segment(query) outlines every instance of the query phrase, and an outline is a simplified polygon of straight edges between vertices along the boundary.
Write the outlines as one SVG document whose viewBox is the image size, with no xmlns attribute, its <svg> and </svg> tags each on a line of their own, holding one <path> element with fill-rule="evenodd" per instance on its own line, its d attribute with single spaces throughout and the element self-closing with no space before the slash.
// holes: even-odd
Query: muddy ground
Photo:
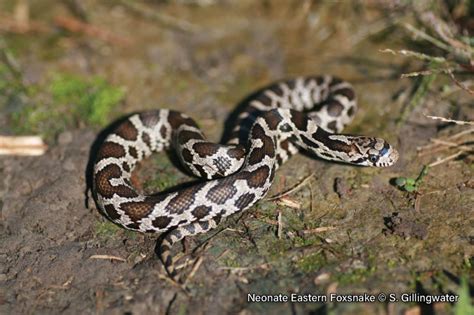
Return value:
<svg viewBox="0 0 474 315">
<path fill-rule="evenodd" d="M 402 73 L 426 69 L 426 63 L 379 50 L 408 48 L 436 55 L 441 52 L 415 40 L 401 25 L 415 22 L 412 8 L 397 3 L 282 1 L 155 1 L 145 2 L 111 1 L 2 1 L 2 46 L 11 58 L 2 78 L 11 82 L 8 70 L 19 80 L 19 85 L 2 89 L 2 134 L 42 134 L 50 144 L 47 153 L 37 157 L 0 156 L 0 314 L 188 314 L 257 313 L 291 314 L 389 314 L 452 313 L 454 304 L 378 303 L 248 303 L 247 294 L 411 293 L 460 293 L 460 278 L 473 280 L 473 219 L 474 189 L 472 156 L 468 151 L 431 168 L 415 192 L 407 192 L 393 185 L 395 177 L 417 177 L 423 166 L 459 152 L 448 147 L 416 150 L 431 143 L 430 138 L 446 138 L 470 128 L 428 119 L 424 114 L 474 121 L 473 96 L 456 86 L 447 76 L 440 73 L 421 96 L 415 96 L 419 78 L 399 78 Z M 310 74 L 335 74 L 353 83 L 358 96 L 360 109 L 348 132 L 384 137 L 398 149 L 401 160 L 393 167 L 385 169 L 359 168 L 296 156 L 279 170 L 269 197 L 301 183 L 299 189 L 279 201 L 264 200 L 248 211 L 225 220 L 214 232 L 189 239 L 176 252 L 187 265 L 181 272 L 188 277 L 185 291 L 169 281 L 155 252 L 156 235 L 133 233 L 115 226 L 99 214 L 92 199 L 86 195 L 86 171 L 93 143 L 111 121 L 129 112 L 162 107 L 183 111 L 197 120 L 210 138 L 218 141 L 225 127 L 224 123 L 238 103 L 255 90 L 277 79 Z M 74 75 L 84 81 L 99 76 L 116 95 L 107 114 L 76 115 L 77 96 L 55 98 L 51 82 L 56 75 Z M 157 191 L 192 179 L 179 171 L 164 154 L 145 161 L 136 173 L 145 191 Z M 12 28 L 19 22 L 18 3 L 28 4 L 30 22 L 25 29 Z M 404 120 L 399 118 L 414 96 L 421 99 Z M 71 30 L 59 17 L 81 22 L 82 28 Z M 457 79 L 468 82 L 471 77 L 463 73 Z M 97 255 L 109 255 L 113 258 L 96 259 Z"/>
</svg>

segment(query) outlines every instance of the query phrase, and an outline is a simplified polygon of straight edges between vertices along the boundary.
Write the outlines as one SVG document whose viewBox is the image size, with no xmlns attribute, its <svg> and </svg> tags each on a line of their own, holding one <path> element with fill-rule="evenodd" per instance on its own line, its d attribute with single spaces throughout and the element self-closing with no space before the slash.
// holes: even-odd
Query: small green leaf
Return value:
<svg viewBox="0 0 474 315">
<path fill-rule="evenodd" d="M 397 179 L 396 177 L 395 183 L 397 186 L 402 187 L 406 184 L 406 178 L 404 177 L 398 177 Z"/>
<path fill-rule="evenodd" d="M 417 187 L 412 185 L 407 185 L 403 188 L 408 192 L 411 192 L 416 191 Z"/>
</svg>

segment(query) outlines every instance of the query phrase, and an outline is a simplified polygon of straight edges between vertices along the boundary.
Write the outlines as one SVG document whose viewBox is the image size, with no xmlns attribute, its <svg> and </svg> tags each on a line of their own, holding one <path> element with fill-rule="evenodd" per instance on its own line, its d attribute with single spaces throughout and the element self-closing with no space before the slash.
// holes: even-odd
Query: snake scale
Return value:
<svg viewBox="0 0 474 315">
<path fill-rule="evenodd" d="M 168 272 L 173 278 L 176 274 L 170 250 L 172 245 L 185 237 L 206 232 L 215 227 L 222 218 L 247 209 L 263 198 L 269 189 L 279 166 L 300 150 L 314 154 L 323 159 L 363 166 L 385 167 L 394 164 L 398 158 L 398 152 L 383 139 L 371 137 L 339 134 L 352 119 L 356 111 L 356 98 L 352 86 L 347 82 L 331 76 L 312 76 L 277 82 L 259 91 L 246 101 L 226 144 L 218 144 L 207 141 L 203 133 L 191 118 L 179 112 L 166 109 L 143 112 L 131 115 L 106 137 L 98 151 L 94 166 L 93 192 L 99 208 L 110 220 L 127 229 L 143 232 L 167 232 L 163 238 L 160 247 L 161 257 Z M 175 149 L 183 166 L 191 173 L 206 180 L 174 192 L 145 195 L 133 187 L 131 180 L 132 172 L 137 163 L 157 151 L 168 150 Z"/>
</svg>

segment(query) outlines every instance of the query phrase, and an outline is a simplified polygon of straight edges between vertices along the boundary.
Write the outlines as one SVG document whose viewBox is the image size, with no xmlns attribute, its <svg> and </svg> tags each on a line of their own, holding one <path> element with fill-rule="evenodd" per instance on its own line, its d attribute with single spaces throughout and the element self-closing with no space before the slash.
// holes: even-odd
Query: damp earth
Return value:
<svg viewBox="0 0 474 315">
<path fill-rule="evenodd" d="M 473 99 L 467 84 L 472 81 L 473 65 L 413 33 L 409 26 L 434 38 L 440 35 L 429 29 L 429 21 L 451 17 L 458 33 L 447 33 L 456 38 L 472 37 L 472 10 L 466 1 L 420 1 L 410 5 L 402 2 L 173 0 L 165 1 L 3 1 L 0 5 L 0 134 L 5 135 L 40 135 L 49 146 L 44 156 L 0 156 L 0 313 L 5 314 L 327 314 L 420 314 L 424 311 L 450 315 L 457 306 L 453 303 L 273 303 L 248 302 L 248 294 L 377 294 L 381 293 L 462 294 L 462 283 L 473 281 L 474 193 L 472 146 L 472 125 L 460 125 L 427 118 L 426 114 L 464 121 L 474 121 Z M 128 232 L 103 218 L 87 190 L 87 167 L 95 140 L 110 123 L 128 113 L 157 108 L 180 110 L 195 119 L 210 139 L 218 141 L 226 127 L 224 123 L 238 103 L 254 91 L 278 79 L 315 74 L 332 74 L 352 82 L 360 106 L 354 121 L 344 132 L 382 137 L 398 149 L 401 159 L 391 168 L 363 168 L 327 162 L 302 155 L 295 156 L 278 171 L 268 198 L 294 188 L 282 198 L 263 200 L 249 210 L 226 219 L 212 232 L 187 239 L 173 250 L 186 281 L 186 290 L 170 281 L 155 251 L 157 235 Z M 176 168 L 172 155 L 158 154 L 141 163 L 135 174 L 137 185 L 146 192 L 157 192 L 194 179 Z M 465 85 L 463 90 L 448 74 L 432 69 L 451 66 L 457 82 Z M 398 52 L 403 49 L 426 54 L 426 59 Z M 424 166 L 432 164 L 421 180 L 416 180 Z M 422 71 L 433 72 L 401 78 L 402 74 Z M 462 22 L 470 19 L 471 30 Z"/>
</svg>

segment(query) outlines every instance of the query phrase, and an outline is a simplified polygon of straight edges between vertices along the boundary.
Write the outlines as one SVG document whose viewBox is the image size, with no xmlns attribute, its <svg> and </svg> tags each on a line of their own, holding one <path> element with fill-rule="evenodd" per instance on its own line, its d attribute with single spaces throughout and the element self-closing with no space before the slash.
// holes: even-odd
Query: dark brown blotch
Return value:
<svg viewBox="0 0 474 315">
<path fill-rule="evenodd" d="M 119 166 L 114 164 L 112 164 L 105 167 L 101 170 L 95 174 L 95 183 L 96 189 L 98 194 L 102 195 L 108 198 L 112 197 L 115 192 L 117 192 L 118 187 L 110 185 L 110 180 L 113 178 L 117 178 L 121 176 L 122 172 Z"/>
<path fill-rule="evenodd" d="M 260 187 L 264 185 L 266 181 L 269 176 L 270 171 L 268 166 L 263 166 L 251 172 L 249 172 L 249 176 L 247 178 L 248 185 L 253 188 Z"/>
<path fill-rule="evenodd" d="M 163 139 L 167 139 L 167 129 L 165 125 L 162 125 L 160 128 L 159 132 L 162 138 Z"/>
<path fill-rule="evenodd" d="M 98 153 L 97 156 L 97 161 L 98 161 L 104 158 L 111 157 L 119 158 L 125 156 L 125 150 L 123 146 L 119 144 L 112 142 L 105 142 L 100 148 Z"/>
<path fill-rule="evenodd" d="M 200 175 L 200 177 L 207 178 L 207 173 L 203 166 L 199 165 L 200 164 L 195 164 L 194 167 L 196 168 Z"/>
<path fill-rule="evenodd" d="M 133 141 L 137 140 L 138 132 L 134 125 L 128 120 L 127 120 L 121 124 L 117 129 L 115 132 L 118 135 L 122 138 L 126 140 Z"/>
<path fill-rule="evenodd" d="M 212 209 L 211 207 L 203 206 L 198 206 L 191 212 L 193 216 L 195 216 L 198 220 L 203 218 L 209 214 Z"/>
<path fill-rule="evenodd" d="M 177 130 L 180 125 L 184 124 L 192 126 L 197 128 L 197 125 L 192 118 L 186 117 L 182 114 L 178 112 L 174 111 L 170 111 L 169 113 L 168 120 L 173 129 Z"/>
<path fill-rule="evenodd" d="M 183 212 L 188 210 L 195 201 L 195 195 L 200 189 L 202 185 L 196 185 L 182 190 L 172 199 L 170 201 L 165 208 L 165 210 L 171 213 L 182 214 Z"/>
<path fill-rule="evenodd" d="M 336 132 L 337 125 L 336 121 L 331 121 L 333 122 L 330 122 L 327 126 L 329 130 Z"/>
<path fill-rule="evenodd" d="M 185 162 L 191 163 L 193 159 L 193 157 L 190 150 L 186 148 L 184 148 L 181 153 L 182 157 Z"/>
<path fill-rule="evenodd" d="M 137 159 L 138 157 L 138 151 L 134 148 L 136 147 L 131 147 L 133 146 L 129 147 L 129 151 L 128 149 L 130 155 L 134 158 Z"/>
<path fill-rule="evenodd" d="M 112 220 L 116 220 L 120 219 L 120 214 L 119 214 L 114 206 L 110 204 L 108 204 L 104 206 L 104 210 L 107 216 Z"/>
<path fill-rule="evenodd" d="M 140 113 L 139 116 L 140 119 L 143 125 L 147 127 L 152 128 L 159 122 L 160 118 L 160 110 L 155 110 L 153 111 L 149 111 Z"/>
<path fill-rule="evenodd" d="M 160 217 L 156 217 L 152 222 L 152 225 L 160 229 L 164 229 L 168 227 L 168 225 L 172 220 L 172 218 L 167 216 L 158 216 Z"/>
<path fill-rule="evenodd" d="M 256 196 L 252 193 L 246 193 L 239 197 L 236 201 L 236 207 L 237 207 L 242 210 L 246 208 L 254 201 L 255 197 Z"/>
<path fill-rule="evenodd" d="M 287 139 L 283 141 L 280 144 L 280 148 L 285 151 L 289 154 L 289 140 Z"/>
<path fill-rule="evenodd" d="M 354 116 L 356 108 L 355 106 L 351 106 L 348 110 L 347 115 L 348 113 L 349 118 L 350 117 Z"/>
<path fill-rule="evenodd" d="M 222 182 L 218 185 L 217 185 L 210 189 L 206 196 L 210 201 L 215 203 L 218 204 L 224 204 L 227 200 L 231 198 L 237 193 L 237 189 L 233 186 L 233 182 L 223 183 Z"/>
<path fill-rule="evenodd" d="M 353 145 L 349 145 L 341 141 L 333 139 L 330 139 L 331 134 L 321 128 L 318 128 L 317 130 L 312 136 L 314 139 L 320 142 L 329 149 L 335 151 L 345 152 L 348 153 L 354 150 Z M 335 122 L 331 122 L 329 127 L 335 128 Z M 324 155 L 322 151 L 318 154 Z"/>
<path fill-rule="evenodd" d="M 126 225 L 128 229 L 137 230 L 139 230 L 140 224 L 136 222 L 131 222 L 133 223 L 130 223 Z"/>
<path fill-rule="evenodd" d="M 152 146 L 151 145 L 151 140 L 150 136 L 146 133 L 143 133 L 142 135 L 142 139 L 145 144 L 147 145 L 150 150 L 151 150 Z"/>
<path fill-rule="evenodd" d="M 331 87 L 339 84 L 343 82 L 340 78 L 335 77 L 334 76 L 330 82 L 329 81 L 329 86 Z"/>
<path fill-rule="evenodd" d="M 264 105 L 269 106 L 271 105 L 271 98 L 267 96 L 265 92 L 267 90 L 264 90 L 256 96 L 255 100 Z M 250 103 L 250 106 L 254 106 L 251 104 L 254 102 Z"/>
<path fill-rule="evenodd" d="M 138 196 L 138 193 L 132 188 L 125 185 L 119 185 L 113 188 L 115 188 L 115 193 L 120 196 L 122 197 L 133 198 Z"/>
<path fill-rule="evenodd" d="M 242 148 L 244 147 L 239 146 L 238 147 L 229 149 L 227 152 L 227 155 L 232 158 L 239 160 L 245 156 L 245 149 Z"/>
<path fill-rule="evenodd" d="M 268 89 L 275 93 L 276 95 L 280 97 L 284 95 L 284 91 L 283 90 L 280 86 L 280 83 L 276 83 L 278 84 L 275 84 L 269 87 Z"/>
<path fill-rule="evenodd" d="M 203 142 L 201 143 L 195 143 L 193 146 L 193 148 L 200 157 L 205 157 L 210 156 L 218 152 L 219 145 L 207 142 Z"/>
<path fill-rule="evenodd" d="M 294 124 L 295 124 L 296 128 L 302 131 L 306 131 L 307 129 L 307 125 L 308 119 L 307 115 L 303 112 L 297 111 L 292 111 L 291 114 L 291 119 Z"/>
<path fill-rule="evenodd" d="M 222 215 L 219 214 L 217 215 L 212 218 L 216 223 L 217 224 L 219 224 L 222 218 Z M 222 214 L 222 211 L 221 212 Z"/>
<path fill-rule="evenodd" d="M 130 217 L 132 221 L 137 221 L 141 219 L 150 213 L 153 207 L 153 203 L 144 201 L 142 202 L 133 202 L 125 203 L 121 204 L 121 209 Z"/>
<path fill-rule="evenodd" d="M 179 132 L 178 139 L 178 143 L 180 144 L 184 144 L 191 139 L 203 139 L 203 136 L 198 132 L 186 130 L 183 130 Z"/>
<path fill-rule="evenodd" d="M 349 88 L 343 88 L 341 89 L 337 89 L 339 90 L 332 92 L 335 94 L 337 94 L 344 95 L 347 99 L 352 100 L 355 98 L 355 94 L 353 89 Z"/>
<path fill-rule="evenodd" d="M 259 125 L 255 125 L 252 131 L 252 138 L 259 139 L 263 142 L 263 146 L 259 148 L 253 149 L 249 157 L 249 163 L 254 164 L 258 163 L 267 155 L 274 158 L 275 150 L 274 143 L 270 137 L 266 135 L 264 129 Z"/>
<path fill-rule="evenodd" d="M 283 163 L 283 158 L 279 155 L 278 154 L 276 158 L 276 162 L 278 165 L 282 165 Z"/>
<path fill-rule="evenodd" d="M 122 167 L 123 170 L 127 172 L 130 172 L 131 168 L 129 164 L 127 162 L 123 162 Z"/>
<path fill-rule="evenodd" d="M 328 102 L 327 107 L 327 111 L 329 115 L 329 116 L 336 117 L 340 116 L 344 108 L 339 102 L 335 100 L 332 100 Z"/>
<path fill-rule="evenodd" d="M 277 127 L 282 118 L 281 117 L 278 113 L 277 111 L 269 111 L 265 116 L 265 120 L 267 124 L 270 129 L 275 130 Z"/>
<path fill-rule="evenodd" d="M 296 81 L 294 80 L 290 80 L 286 82 L 287 85 L 289 89 L 294 89 L 296 85 Z"/>
</svg>

